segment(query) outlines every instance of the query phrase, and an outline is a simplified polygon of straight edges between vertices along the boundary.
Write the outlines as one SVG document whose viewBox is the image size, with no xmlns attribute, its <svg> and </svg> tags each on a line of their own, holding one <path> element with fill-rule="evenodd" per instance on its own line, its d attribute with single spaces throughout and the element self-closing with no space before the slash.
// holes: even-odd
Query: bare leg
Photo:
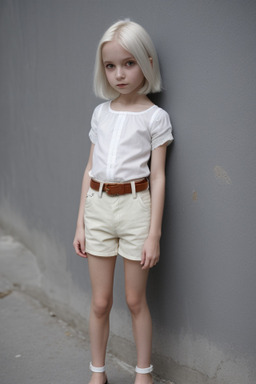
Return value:
<svg viewBox="0 0 256 384">
<path fill-rule="evenodd" d="M 134 337 L 137 351 L 137 366 L 140 368 L 145 368 L 149 367 L 151 363 L 152 341 L 152 324 L 151 317 L 147 303 L 146 296 L 146 289 L 148 274 L 148 270 L 142 270 L 139 262 L 124 259 L 125 277 L 126 301 L 131 313 L 132 319 Z M 141 374 L 137 373 L 135 381 L 136 384 L 152 384 L 152 378 L 150 374 Z"/>
<path fill-rule="evenodd" d="M 100 257 L 88 255 L 88 262 L 91 282 L 92 290 L 92 296 L 90 318 L 90 332 L 91 350 L 92 364 L 96 367 L 101 367 L 105 365 L 105 360 L 106 350 L 109 333 L 109 316 L 113 301 L 113 288 L 114 272 L 116 260 L 116 257 Z M 105 383 L 106 379 L 105 373 L 93 373 L 91 379 L 90 384 L 101 384 Z"/>
</svg>

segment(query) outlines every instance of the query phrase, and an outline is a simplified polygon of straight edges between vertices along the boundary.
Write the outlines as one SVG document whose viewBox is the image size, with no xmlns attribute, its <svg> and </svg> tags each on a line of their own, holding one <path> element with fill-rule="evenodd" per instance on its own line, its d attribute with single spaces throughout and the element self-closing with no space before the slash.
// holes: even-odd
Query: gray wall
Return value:
<svg viewBox="0 0 256 384">
<path fill-rule="evenodd" d="M 154 364 L 157 373 L 180 384 L 204 383 L 213 384 L 255 384 L 256 346 L 255 269 L 256 265 L 255 238 L 256 211 L 255 142 L 256 98 L 255 1 L 151 0 L 107 1 L 88 0 L 0 0 L 0 80 L 0 121 L 1 127 L 0 168 L 1 172 L 0 195 L 0 224 L 22 239 L 36 255 L 41 272 L 41 285 L 46 297 L 81 326 L 87 323 L 90 289 L 86 262 L 75 255 L 72 246 L 79 200 L 81 180 L 89 149 L 88 132 L 92 110 L 100 101 L 95 98 L 92 91 L 93 62 L 98 41 L 105 29 L 114 21 L 128 17 L 142 24 L 150 33 L 158 50 L 163 76 L 164 92 L 153 99 L 170 113 L 174 127 L 175 141 L 168 153 L 166 170 L 167 186 L 160 264 L 151 272 L 148 293 L 154 324 Z M 115 282 L 115 302 L 112 315 L 110 349 L 130 364 L 134 362 L 129 314 L 124 303 L 122 263 L 119 259 Z"/>
</svg>

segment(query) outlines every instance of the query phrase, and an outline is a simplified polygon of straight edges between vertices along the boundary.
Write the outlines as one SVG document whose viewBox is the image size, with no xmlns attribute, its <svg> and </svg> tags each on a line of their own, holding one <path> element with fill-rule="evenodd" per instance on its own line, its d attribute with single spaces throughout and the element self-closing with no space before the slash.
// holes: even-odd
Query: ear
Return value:
<svg viewBox="0 0 256 384">
<path fill-rule="evenodd" d="M 150 61 L 152 68 L 153 66 L 153 61 L 152 57 L 149 57 L 149 61 Z"/>
</svg>

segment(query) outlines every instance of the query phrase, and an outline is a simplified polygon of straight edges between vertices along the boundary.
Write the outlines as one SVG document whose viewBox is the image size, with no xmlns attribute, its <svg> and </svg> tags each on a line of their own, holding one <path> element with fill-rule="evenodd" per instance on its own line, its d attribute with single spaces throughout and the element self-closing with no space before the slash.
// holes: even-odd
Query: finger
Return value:
<svg viewBox="0 0 256 384">
<path fill-rule="evenodd" d="M 152 268 L 157 264 L 157 259 L 153 258 L 149 260 L 149 266 L 147 267 Z"/>
<path fill-rule="evenodd" d="M 145 257 L 145 259 L 144 263 L 142 267 L 143 270 L 149 269 L 150 267 L 150 263 L 149 259 Z"/>
<path fill-rule="evenodd" d="M 144 249 L 142 252 L 141 263 L 139 263 L 143 266 L 144 266 L 146 257 Z"/>
<path fill-rule="evenodd" d="M 156 266 L 159 261 L 159 259 L 157 257 L 153 262 L 153 267 Z"/>
<path fill-rule="evenodd" d="M 84 249 L 84 251 L 81 250 L 85 248 L 83 245 L 83 248 L 79 241 L 78 242 L 74 242 L 73 245 L 75 249 L 76 254 L 82 257 L 85 257 L 86 259 L 87 256 Z"/>
<path fill-rule="evenodd" d="M 80 243 L 80 250 L 83 254 L 87 253 L 85 251 L 85 241 L 84 241 Z"/>
<path fill-rule="evenodd" d="M 87 254 L 84 252 L 83 252 L 79 249 L 77 249 L 76 252 L 76 254 L 84 258 L 87 258 Z"/>
<path fill-rule="evenodd" d="M 80 244 L 77 240 L 77 242 L 74 242 L 73 245 L 74 248 L 76 253 L 78 253 L 80 250 Z"/>
<path fill-rule="evenodd" d="M 79 253 L 77 254 L 83 258 L 88 258 L 87 253 Z"/>
</svg>

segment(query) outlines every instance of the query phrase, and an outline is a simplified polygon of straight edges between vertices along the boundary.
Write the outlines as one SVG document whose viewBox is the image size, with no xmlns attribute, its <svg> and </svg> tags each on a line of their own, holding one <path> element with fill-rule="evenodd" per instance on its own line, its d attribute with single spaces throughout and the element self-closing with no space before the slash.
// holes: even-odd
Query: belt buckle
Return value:
<svg viewBox="0 0 256 384">
<path fill-rule="evenodd" d="M 106 193 L 107 193 L 108 196 L 119 196 L 119 194 L 117 194 L 111 193 L 111 186 L 114 184 L 107 184 L 109 183 L 105 184 L 105 188 L 104 188 Z"/>
<path fill-rule="evenodd" d="M 104 188 L 106 193 L 109 195 L 112 195 L 108 192 L 110 192 L 110 185 L 109 184 L 105 184 L 105 188 Z"/>
<path fill-rule="evenodd" d="M 109 183 L 105 184 L 105 192 L 106 192 L 108 196 L 114 196 L 112 197 L 116 196 L 120 196 L 120 193 L 111 193 L 111 187 L 115 187 L 118 185 L 116 184 L 107 184 Z"/>
</svg>

